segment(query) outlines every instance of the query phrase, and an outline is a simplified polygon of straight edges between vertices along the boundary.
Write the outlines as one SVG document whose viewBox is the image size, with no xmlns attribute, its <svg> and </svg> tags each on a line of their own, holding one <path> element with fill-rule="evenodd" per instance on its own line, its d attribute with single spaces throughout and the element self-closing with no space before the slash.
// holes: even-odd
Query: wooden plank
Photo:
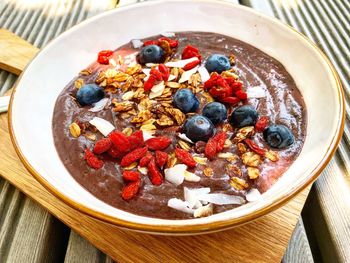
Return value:
<svg viewBox="0 0 350 263">
<path fill-rule="evenodd" d="M 88 262 L 105 263 L 110 263 L 115 262 L 111 258 L 96 248 L 90 243 L 75 232 L 71 231 L 68 248 L 67 249 L 65 258 L 64 263 L 84 263 Z"/>
<path fill-rule="evenodd" d="M 4 29 L 0 29 L 0 50 L 6 50 L 6 52 L 0 52 L 0 67 L 5 70 L 18 75 L 22 72 L 24 68 L 35 55 L 38 51 L 38 49 L 34 47 L 26 41 L 22 39 L 14 34 Z"/>
<path fill-rule="evenodd" d="M 213 261 L 230 262 L 234 261 L 257 262 L 269 262 L 280 261 L 296 224 L 308 193 L 309 187 L 289 203 L 276 211 L 248 224 L 229 230 L 217 233 L 197 236 L 179 237 L 155 236 L 122 230 L 109 224 L 99 221 L 77 211 L 68 206 L 48 192 L 30 175 L 19 161 L 8 136 L 8 132 L 6 114 L 0 114 L 0 131 L 3 136 L 0 146 L 0 152 L 4 153 L 0 161 L 0 174 L 27 195 L 31 197 L 70 227 L 108 255 L 116 261 L 133 262 L 183 261 L 190 262 Z M 197 257 L 192 257 L 195 250 Z"/>
</svg>

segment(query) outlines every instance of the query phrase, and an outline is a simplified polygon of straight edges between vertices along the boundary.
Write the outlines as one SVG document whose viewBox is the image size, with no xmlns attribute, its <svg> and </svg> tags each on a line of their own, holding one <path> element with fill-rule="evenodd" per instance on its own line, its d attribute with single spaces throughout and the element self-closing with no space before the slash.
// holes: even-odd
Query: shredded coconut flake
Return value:
<svg viewBox="0 0 350 263">
<path fill-rule="evenodd" d="M 177 198 L 173 198 L 168 200 L 168 206 L 179 211 L 185 212 L 186 213 L 193 214 L 194 212 L 194 210 L 190 208 L 189 209 L 188 203 Z"/>
<path fill-rule="evenodd" d="M 104 98 L 99 101 L 93 104 L 93 108 L 90 108 L 89 111 L 94 112 L 98 112 L 104 109 L 108 103 L 109 102 L 109 98 Z"/>
<path fill-rule="evenodd" d="M 191 76 L 197 72 L 198 68 L 198 66 L 196 66 L 196 67 L 190 70 L 184 72 L 181 76 L 180 80 L 177 82 L 182 83 L 183 83 L 189 80 Z"/>
<path fill-rule="evenodd" d="M 194 144 L 194 142 L 190 139 L 183 133 L 180 133 L 179 132 L 178 137 L 185 141 L 190 142 L 188 143 Z"/>
<path fill-rule="evenodd" d="M 182 164 L 178 164 L 170 168 L 164 170 L 165 178 L 168 181 L 176 185 L 178 185 L 182 184 L 185 178 L 185 174 L 187 167 L 186 165 Z"/>
<path fill-rule="evenodd" d="M 261 198 L 261 194 L 258 189 L 253 188 L 246 194 L 246 198 L 248 202 L 252 202 L 257 200 Z"/>
<path fill-rule="evenodd" d="M 151 99 L 161 96 L 164 91 L 165 87 L 164 81 L 161 81 L 161 82 L 153 86 L 149 95 L 150 100 Z"/>
<path fill-rule="evenodd" d="M 214 193 L 210 194 L 205 194 L 198 196 L 198 198 L 200 201 L 204 201 L 215 204 L 219 205 L 234 204 L 243 204 L 245 201 L 242 197 L 230 195 L 219 193 Z"/>
<path fill-rule="evenodd" d="M 106 136 L 115 129 L 114 125 L 112 124 L 108 121 L 104 119 L 98 117 L 94 117 L 93 119 L 89 121 L 90 124 L 94 126 L 105 136 Z"/>
<path fill-rule="evenodd" d="M 190 208 L 199 207 L 202 205 L 199 201 L 197 197 L 204 194 L 208 194 L 210 192 L 210 188 L 198 188 L 192 189 L 185 187 L 184 188 L 184 198 L 186 202 L 188 202 Z"/>
<path fill-rule="evenodd" d="M 182 68 L 187 64 L 194 61 L 196 61 L 199 59 L 196 57 L 192 57 L 194 58 L 184 59 L 185 60 L 172 61 L 165 63 L 165 66 L 169 67 L 173 67 Z M 147 67 L 147 64 L 146 65 Z"/>
<path fill-rule="evenodd" d="M 137 49 L 138 48 L 142 47 L 144 43 L 140 40 L 138 39 L 134 39 L 132 40 L 131 41 L 131 42 L 133 46 L 133 48 Z"/>
<path fill-rule="evenodd" d="M 204 66 L 200 66 L 198 69 L 198 71 L 200 75 L 202 83 L 203 83 L 210 79 L 210 75 L 206 68 Z"/>
<path fill-rule="evenodd" d="M 153 134 L 150 132 L 143 130 L 142 130 L 144 141 L 147 141 L 149 139 L 154 138 Z"/>
</svg>

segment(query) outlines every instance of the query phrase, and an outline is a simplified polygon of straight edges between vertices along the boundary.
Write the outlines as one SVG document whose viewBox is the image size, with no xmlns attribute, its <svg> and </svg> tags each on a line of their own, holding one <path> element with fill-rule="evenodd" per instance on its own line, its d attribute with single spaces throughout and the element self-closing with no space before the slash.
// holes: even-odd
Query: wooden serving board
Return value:
<svg viewBox="0 0 350 263">
<path fill-rule="evenodd" d="M 67 205 L 47 191 L 42 185 L 35 180 L 22 164 L 17 156 L 10 139 L 7 121 L 7 113 L 0 114 L 0 132 L 1 136 L 0 145 L 0 175 L 28 196 L 36 201 L 51 213 L 98 248 L 113 258 L 117 262 L 254 262 L 280 262 L 304 204 L 310 189 L 309 187 L 283 207 L 265 216 L 245 225 L 217 233 L 193 236 L 177 237 L 148 235 L 120 229 L 114 226 L 100 221 L 78 211 Z M 11 41 L 12 45 L 7 45 L 7 56 L 2 56 L 0 51 L 0 66 L 5 65 L 14 72 L 21 72 L 23 68 L 29 61 L 29 55 L 23 57 L 19 54 L 29 54 L 34 55 L 39 50 L 8 31 L 0 29 L 0 47 L 4 45 L 3 41 Z M 16 62 L 10 65 L 5 59 L 17 57 Z M 17 52 L 19 47 L 22 52 Z"/>
</svg>

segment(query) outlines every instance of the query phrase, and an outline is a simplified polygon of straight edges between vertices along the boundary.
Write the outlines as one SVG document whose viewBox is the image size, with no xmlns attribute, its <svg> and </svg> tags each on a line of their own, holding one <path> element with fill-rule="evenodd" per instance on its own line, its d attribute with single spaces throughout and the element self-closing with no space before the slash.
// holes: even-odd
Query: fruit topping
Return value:
<svg viewBox="0 0 350 263">
<path fill-rule="evenodd" d="M 97 85 L 95 84 L 86 84 L 77 91 L 77 93 L 76 98 L 79 103 L 81 106 L 92 105 L 92 104 L 97 102 L 104 98 L 105 94 L 104 90 Z"/>
<path fill-rule="evenodd" d="M 240 127 L 250 126 L 254 126 L 257 121 L 258 117 L 258 113 L 257 112 L 252 106 L 248 105 L 244 105 L 244 106 L 239 107 L 234 110 L 230 118 L 230 123 L 235 127 L 242 128 Z"/>
<path fill-rule="evenodd" d="M 97 62 L 101 64 L 105 64 L 107 65 L 109 64 L 109 60 L 112 55 L 113 55 L 113 51 L 109 50 L 103 50 L 98 53 L 98 55 Z"/>
<path fill-rule="evenodd" d="M 216 102 L 212 102 L 210 103 L 209 103 L 204 107 L 202 112 L 203 116 L 207 117 L 214 125 L 218 124 L 222 122 L 226 119 L 227 119 L 227 111 L 226 107 L 222 103 Z"/>
<path fill-rule="evenodd" d="M 168 158 L 168 154 L 166 152 L 160 151 L 156 151 L 155 154 L 155 159 L 156 163 L 159 168 L 163 168 L 163 167 L 167 162 Z"/>
<path fill-rule="evenodd" d="M 293 144 L 294 142 L 294 137 L 292 133 L 286 126 L 277 124 L 273 124 L 275 125 L 271 125 L 264 130 L 263 135 L 265 140 L 268 144 L 271 147 L 281 149 L 286 148 Z"/>
<path fill-rule="evenodd" d="M 96 154 L 100 154 L 106 152 L 110 149 L 112 145 L 112 141 L 108 138 L 103 138 L 99 140 L 95 143 L 95 145 L 93 151 Z"/>
<path fill-rule="evenodd" d="M 124 156 L 121 161 L 120 165 L 123 167 L 128 166 L 144 157 L 148 150 L 147 146 L 142 148 L 139 148 L 132 151 Z"/>
<path fill-rule="evenodd" d="M 230 69 L 231 67 L 230 63 L 229 58 L 223 55 L 219 54 L 210 55 L 205 64 L 205 66 L 209 73 L 216 72 L 220 74 L 222 72 Z"/>
<path fill-rule="evenodd" d="M 171 143 L 171 139 L 167 137 L 162 136 L 158 136 L 160 137 L 152 138 L 148 139 L 145 143 L 147 147 L 151 150 L 163 150 L 167 148 L 170 144 Z"/>
<path fill-rule="evenodd" d="M 164 62 L 165 58 L 165 54 L 162 48 L 157 45 L 147 45 L 141 50 L 138 56 L 138 59 L 141 64 L 152 63 L 160 63 Z"/>
<path fill-rule="evenodd" d="M 149 163 L 148 166 L 148 175 L 152 184 L 157 186 L 161 185 L 163 181 L 163 177 L 158 168 L 155 161 L 155 160 L 154 156 Z"/>
<path fill-rule="evenodd" d="M 182 149 L 176 148 L 175 151 L 175 155 L 181 163 L 185 164 L 186 165 L 190 168 L 191 168 L 195 167 L 197 163 L 196 162 L 193 158 L 191 154 L 187 151 Z"/>
<path fill-rule="evenodd" d="M 142 167 L 147 167 L 148 163 L 150 162 L 153 157 L 153 156 L 150 152 L 146 152 L 148 153 L 143 157 L 140 159 L 139 166 Z"/>
<path fill-rule="evenodd" d="M 198 109 L 199 105 L 199 102 L 197 98 L 190 89 L 184 88 L 186 89 L 179 89 L 175 94 L 173 98 L 173 101 L 177 108 L 179 108 L 182 112 L 186 113 L 190 112 L 194 112 Z"/>
<path fill-rule="evenodd" d="M 98 169 L 102 168 L 103 164 L 104 164 L 102 160 L 98 159 L 89 149 L 86 149 L 85 152 L 84 158 L 89 166 L 92 168 L 97 170 Z"/>
<path fill-rule="evenodd" d="M 135 171 L 123 171 L 123 174 L 122 175 L 124 180 L 127 181 L 136 181 L 140 180 L 140 173 Z"/>
<path fill-rule="evenodd" d="M 182 53 L 182 59 L 187 59 L 191 58 L 196 57 L 201 61 L 201 57 L 199 53 L 199 50 L 191 45 L 187 45 L 184 49 Z"/>
<path fill-rule="evenodd" d="M 196 115 L 192 117 L 188 119 L 187 119 L 183 127 L 183 132 L 190 140 L 194 142 L 201 141 L 208 141 L 209 138 L 213 136 L 215 129 L 215 128 L 212 122 L 207 118 L 201 115 Z"/>
<path fill-rule="evenodd" d="M 131 182 L 124 187 L 122 191 L 121 195 L 124 200 L 129 200 L 136 196 L 139 190 L 141 182 L 142 181 L 139 180 Z"/>
<path fill-rule="evenodd" d="M 268 125 L 269 123 L 269 118 L 266 116 L 262 116 L 262 118 L 261 116 L 257 122 L 256 121 L 255 128 L 258 133 L 259 132 L 263 132 Z"/>
<path fill-rule="evenodd" d="M 119 151 L 123 153 L 125 153 L 129 151 L 130 149 L 130 144 L 127 136 L 121 132 L 115 131 L 114 131 L 109 134 L 109 138 L 110 138 L 115 148 Z"/>
</svg>

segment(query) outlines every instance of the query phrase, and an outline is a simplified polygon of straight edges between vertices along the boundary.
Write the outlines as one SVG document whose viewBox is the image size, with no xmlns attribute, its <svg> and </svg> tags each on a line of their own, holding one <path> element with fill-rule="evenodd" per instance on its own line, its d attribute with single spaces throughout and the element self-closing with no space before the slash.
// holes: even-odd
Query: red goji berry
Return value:
<svg viewBox="0 0 350 263">
<path fill-rule="evenodd" d="M 120 152 L 125 153 L 129 151 L 130 149 L 130 144 L 127 136 L 121 132 L 115 131 L 113 131 L 108 135 L 111 140 L 113 144 Z"/>
<path fill-rule="evenodd" d="M 217 152 L 217 142 L 212 138 L 210 138 L 206 144 L 204 154 L 205 152 L 205 156 L 209 159 L 213 159 Z"/>
<path fill-rule="evenodd" d="M 210 78 L 204 83 L 204 88 L 207 89 L 208 89 L 216 85 L 217 81 L 218 78 L 221 77 L 218 73 L 214 72 L 215 73 L 211 74 Z"/>
<path fill-rule="evenodd" d="M 200 61 L 199 60 L 195 60 L 195 61 L 190 62 L 186 64 L 183 68 L 183 70 L 187 71 L 191 69 L 192 69 L 198 65 L 199 65 Z"/>
<path fill-rule="evenodd" d="M 147 91 L 151 90 L 154 85 L 155 85 L 156 81 L 156 79 L 154 75 L 150 75 L 148 79 L 144 82 L 144 90 Z"/>
<path fill-rule="evenodd" d="M 143 134 L 142 130 L 138 130 L 136 131 L 128 137 L 127 137 L 129 141 L 130 146 L 130 150 L 135 150 L 133 149 L 139 148 L 145 145 L 144 144 Z"/>
<path fill-rule="evenodd" d="M 160 169 L 161 168 L 167 163 L 168 158 L 168 154 L 166 152 L 160 151 L 156 151 L 155 154 L 155 159 L 156 163 Z"/>
<path fill-rule="evenodd" d="M 158 67 L 158 69 L 161 73 L 164 81 L 167 81 L 170 75 L 170 72 L 168 68 L 163 64 L 159 64 Z"/>
<path fill-rule="evenodd" d="M 113 51 L 109 50 L 103 50 L 98 53 L 98 57 L 97 59 L 98 63 L 103 64 L 109 64 L 109 58 L 113 55 Z"/>
<path fill-rule="evenodd" d="M 224 97 L 226 98 L 222 98 L 221 97 L 220 102 L 226 103 L 231 105 L 235 105 L 239 103 L 240 101 L 240 99 L 236 97 Z"/>
<path fill-rule="evenodd" d="M 129 165 L 141 159 L 146 154 L 148 149 L 147 147 L 142 147 L 144 148 L 139 148 L 132 151 L 124 156 L 121 161 L 120 165 L 124 167 Z"/>
<path fill-rule="evenodd" d="M 218 132 L 213 138 L 214 142 L 215 140 L 217 144 L 216 147 L 216 152 L 219 152 L 223 150 L 227 136 L 226 132 L 220 131 L 222 132 Z"/>
<path fill-rule="evenodd" d="M 187 51 L 192 51 L 196 53 L 199 53 L 199 50 L 195 47 L 191 45 L 188 45 L 184 48 L 183 53 L 189 52 Z"/>
<path fill-rule="evenodd" d="M 140 173 L 136 171 L 123 171 L 123 172 L 122 176 L 124 180 L 129 181 L 136 181 L 140 180 Z"/>
<path fill-rule="evenodd" d="M 267 116 L 263 116 L 256 122 L 255 127 L 256 131 L 259 132 L 263 132 L 265 130 L 269 123 L 269 118 Z"/>
<path fill-rule="evenodd" d="M 88 148 L 85 151 L 84 159 L 85 159 L 88 165 L 92 168 L 97 170 L 98 169 L 102 168 L 103 164 L 104 164 L 102 160 L 98 159 Z"/>
<path fill-rule="evenodd" d="M 146 167 L 150 161 L 153 157 L 153 155 L 149 152 L 147 152 L 145 156 L 140 159 L 139 164 L 140 167 Z"/>
<path fill-rule="evenodd" d="M 182 59 L 186 59 L 194 57 L 197 57 L 201 62 L 201 56 L 199 54 L 199 50 L 196 48 L 190 45 L 187 45 L 184 49 L 182 53 Z"/>
<path fill-rule="evenodd" d="M 154 156 L 150 161 L 147 167 L 148 167 L 148 173 L 150 180 L 153 185 L 161 185 L 163 181 L 163 177 L 156 165 Z"/>
<path fill-rule="evenodd" d="M 176 148 L 175 151 L 175 155 L 179 160 L 182 163 L 188 166 L 188 167 L 192 168 L 196 166 L 196 162 L 193 158 L 191 154 L 185 150 L 178 148 Z"/>
<path fill-rule="evenodd" d="M 120 152 L 113 144 L 110 149 L 107 151 L 108 155 L 112 157 L 113 158 L 118 158 L 118 159 L 122 157 L 124 157 L 122 156 L 126 154 L 122 152 Z"/>
<path fill-rule="evenodd" d="M 247 98 L 247 93 L 241 90 L 239 90 L 235 92 L 236 97 L 237 97 L 242 100 L 246 100 Z"/>
<path fill-rule="evenodd" d="M 167 148 L 170 145 L 171 141 L 168 137 L 160 136 L 159 137 L 153 138 L 148 139 L 145 143 L 147 147 L 151 150 L 163 150 Z"/>
<path fill-rule="evenodd" d="M 132 182 L 131 182 L 126 185 L 122 190 L 122 191 L 121 195 L 124 200 L 129 200 L 136 196 L 139 190 L 141 182 L 140 180 Z"/>
<path fill-rule="evenodd" d="M 144 46 L 153 45 L 158 45 L 158 43 L 159 45 L 158 40 L 147 40 L 149 41 L 145 41 L 143 44 Z"/>
<path fill-rule="evenodd" d="M 150 75 L 153 75 L 156 81 L 160 81 L 164 78 L 163 77 L 160 71 L 155 68 L 152 68 L 150 72 Z"/>
<path fill-rule="evenodd" d="M 178 45 L 178 41 L 176 40 L 171 39 L 166 37 L 162 37 L 157 40 L 159 41 L 164 41 L 168 42 L 170 47 L 173 48 L 177 47 Z"/>
<path fill-rule="evenodd" d="M 103 153 L 107 151 L 111 148 L 112 144 L 112 141 L 107 137 L 108 138 L 103 138 L 97 141 L 95 144 L 93 151 L 95 154 L 99 154 Z"/>
<path fill-rule="evenodd" d="M 264 156 L 266 152 L 266 150 L 261 148 L 255 143 L 250 139 L 245 139 L 244 141 L 251 150 L 258 154 L 262 156 Z"/>
</svg>

